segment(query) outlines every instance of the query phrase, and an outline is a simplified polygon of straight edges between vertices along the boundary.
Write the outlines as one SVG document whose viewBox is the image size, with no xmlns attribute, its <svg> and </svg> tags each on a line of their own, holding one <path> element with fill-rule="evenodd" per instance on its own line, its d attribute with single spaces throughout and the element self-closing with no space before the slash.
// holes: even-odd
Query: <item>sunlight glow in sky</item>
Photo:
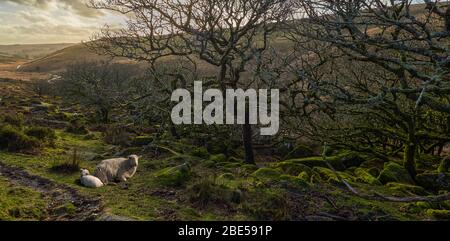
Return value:
<svg viewBox="0 0 450 241">
<path fill-rule="evenodd" d="M 113 13 L 101 11 L 89 8 L 85 5 L 87 0 L 0 0 L 0 44 L 32 44 L 55 43 L 74 43 L 89 40 L 93 33 L 99 30 L 99 28 L 106 24 L 114 26 L 118 26 L 123 22 L 123 18 Z"/>
</svg>

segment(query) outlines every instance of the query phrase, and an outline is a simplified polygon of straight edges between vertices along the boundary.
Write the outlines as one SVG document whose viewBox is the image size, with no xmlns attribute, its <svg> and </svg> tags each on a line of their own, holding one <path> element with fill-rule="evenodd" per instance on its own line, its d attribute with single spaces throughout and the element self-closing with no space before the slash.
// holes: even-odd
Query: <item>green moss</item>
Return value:
<svg viewBox="0 0 450 241">
<path fill-rule="evenodd" d="M 188 164 L 184 164 L 179 166 L 166 168 L 159 171 L 155 174 L 155 177 L 159 183 L 168 186 L 180 186 L 182 185 L 189 179 L 190 175 L 190 168 Z"/>
<path fill-rule="evenodd" d="M 438 172 L 443 173 L 449 172 L 450 164 L 450 156 L 447 157 L 442 159 L 439 166 L 438 171 Z"/>
<path fill-rule="evenodd" d="M 29 136 L 34 137 L 41 140 L 41 141 L 52 142 L 57 138 L 56 136 L 56 132 L 52 129 L 46 127 L 42 127 L 34 126 L 36 127 L 31 127 L 27 129 L 26 128 L 25 134 Z"/>
<path fill-rule="evenodd" d="M 211 161 L 215 163 L 222 163 L 227 161 L 227 157 L 223 154 L 219 154 L 215 155 L 211 155 L 209 159 L 209 161 Z"/>
<path fill-rule="evenodd" d="M 217 178 L 220 180 L 221 179 L 230 180 L 234 180 L 235 178 L 235 176 L 231 173 L 225 173 L 221 175 Z"/>
<path fill-rule="evenodd" d="M 361 168 L 356 168 L 354 171 L 355 174 L 357 178 L 357 182 L 358 181 L 374 185 L 381 185 L 380 181 L 375 177 L 371 175 L 367 169 Z"/>
<path fill-rule="evenodd" d="M 0 150 L 7 150 L 11 152 L 16 152 L 29 151 L 41 147 L 40 141 L 36 138 L 30 137 L 25 134 L 19 129 L 10 125 L 0 127 Z"/>
<path fill-rule="evenodd" d="M 339 171 L 343 171 L 351 167 L 358 166 L 366 160 L 357 154 L 352 152 L 344 152 L 338 155 L 329 157 L 326 158 L 327 162 L 322 159 L 324 157 L 313 157 L 298 159 L 294 159 L 286 161 L 287 162 L 302 164 L 307 166 L 311 168 L 316 167 L 323 167 L 328 168 L 327 161 L 333 168 Z"/>
<path fill-rule="evenodd" d="M 279 170 L 270 168 L 260 168 L 251 175 L 253 176 L 260 179 L 275 179 L 279 178 L 282 174 Z"/>
<path fill-rule="evenodd" d="M 311 179 L 309 174 L 307 172 L 303 172 L 299 174 L 298 178 L 299 178 L 305 181 L 306 182 L 310 182 Z"/>
<path fill-rule="evenodd" d="M 405 168 L 398 164 L 394 162 L 390 162 L 385 164 L 384 168 L 381 172 L 378 178 L 378 179 L 382 184 L 386 184 L 390 182 L 394 182 L 408 184 L 412 184 L 414 183 L 408 172 L 407 172 Z"/>
<path fill-rule="evenodd" d="M 426 215 L 432 218 L 438 219 L 449 220 L 450 220 L 450 211 L 448 210 L 441 210 L 429 209 L 425 212 L 426 214 Z"/>
<path fill-rule="evenodd" d="M 211 168 L 211 167 L 215 167 L 215 164 L 217 164 L 213 161 L 208 160 L 203 162 L 202 163 L 203 166 Z"/>
<path fill-rule="evenodd" d="M 418 174 L 416 177 L 418 183 L 425 188 L 431 190 L 439 191 L 440 190 L 446 190 L 450 189 L 450 174 L 445 173 L 429 172 L 423 172 L 425 173 Z"/>
<path fill-rule="evenodd" d="M 47 200 L 42 197 L 40 193 L 32 189 L 20 186 L 12 185 L 5 179 L 0 177 L 0 220 L 3 221 L 31 220 L 42 220 L 46 218 L 47 214 L 47 208 L 46 208 L 48 204 Z"/>
<path fill-rule="evenodd" d="M 197 147 L 193 149 L 190 154 L 193 156 L 205 159 L 207 159 L 211 156 L 210 155 L 206 148 L 202 147 Z"/>
<path fill-rule="evenodd" d="M 268 188 L 262 189 L 257 189 L 247 194 L 246 201 L 242 203 L 242 211 L 247 214 L 255 220 L 260 221 L 273 220 L 271 221 L 284 220 L 289 220 L 291 214 L 287 198 L 284 192 Z"/>
<path fill-rule="evenodd" d="M 279 163 L 278 163 L 273 166 L 276 168 L 281 168 L 285 174 L 288 174 L 293 176 L 297 176 L 301 173 L 304 172 L 308 172 L 306 173 L 311 174 L 312 170 L 311 168 L 303 164 L 296 163 L 287 161 Z"/>
<path fill-rule="evenodd" d="M 388 183 L 386 186 L 392 190 L 393 190 L 405 193 L 406 194 L 411 194 L 422 195 L 426 195 L 427 193 L 424 189 L 423 187 L 411 185 L 400 183 L 390 182 L 392 183 Z"/>
<path fill-rule="evenodd" d="M 320 167 L 315 167 L 314 169 L 313 167 L 313 172 L 318 174 L 323 181 L 324 179 L 324 181 L 336 184 L 342 184 L 338 177 L 337 176 L 331 169 Z M 336 172 L 339 176 L 339 177 L 345 181 L 350 182 L 354 182 L 355 180 L 355 178 L 347 173 L 343 172 Z"/>
<path fill-rule="evenodd" d="M 286 175 L 281 175 L 279 178 L 279 180 L 284 181 L 286 181 L 292 184 L 305 187 L 308 186 L 308 182 L 304 180 L 303 179 L 296 176 Z"/>
<path fill-rule="evenodd" d="M 9 114 L 3 115 L 1 122 L 8 124 L 15 127 L 20 128 L 23 126 L 24 122 L 24 116 L 22 113 L 18 113 L 16 114 Z"/>
<path fill-rule="evenodd" d="M 426 202 L 419 201 L 421 202 L 417 202 L 416 201 L 415 206 L 423 210 L 426 209 L 430 209 L 432 207 L 430 203 Z"/>
<path fill-rule="evenodd" d="M 240 167 L 248 172 L 253 172 L 257 170 L 259 168 L 255 165 L 251 164 L 245 164 Z"/>
<path fill-rule="evenodd" d="M 64 204 L 59 207 L 55 208 L 55 212 L 63 214 L 74 215 L 76 213 L 77 209 L 75 205 L 73 203 L 69 202 Z"/>
</svg>

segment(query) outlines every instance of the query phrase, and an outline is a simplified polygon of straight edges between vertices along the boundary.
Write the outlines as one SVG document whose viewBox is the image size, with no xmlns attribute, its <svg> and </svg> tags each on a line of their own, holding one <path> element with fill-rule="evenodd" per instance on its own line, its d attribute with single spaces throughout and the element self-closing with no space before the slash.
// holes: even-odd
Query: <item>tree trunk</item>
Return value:
<svg viewBox="0 0 450 241">
<path fill-rule="evenodd" d="M 249 110 L 250 112 L 250 106 L 246 104 L 246 109 L 245 123 L 243 126 L 243 141 L 245 152 L 245 162 L 248 164 L 255 164 L 253 148 L 252 141 L 252 137 L 253 135 L 251 126 L 250 121 L 250 115 Z"/>
<path fill-rule="evenodd" d="M 172 136 L 173 137 L 178 140 L 181 139 L 180 135 L 178 133 L 175 125 L 170 121 L 169 120 L 170 125 L 169 123 L 170 127 L 170 131 Z"/>
<path fill-rule="evenodd" d="M 243 125 L 243 141 L 245 152 L 245 163 L 250 164 L 255 164 L 253 148 L 252 141 L 252 129 L 250 124 L 248 123 L 250 122 L 245 122 L 247 123 Z"/>
<path fill-rule="evenodd" d="M 100 112 L 101 116 L 101 121 L 105 124 L 109 123 L 109 110 L 105 108 L 102 108 Z"/>
<path fill-rule="evenodd" d="M 409 174 L 414 181 L 415 183 L 416 181 L 416 173 L 417 175 L 415 164 L 415 154 L 417 149 L 417 145 L 414 143 L 407 143 L 405 144 L 404 159 L 404 165 Z"/>
</svg>

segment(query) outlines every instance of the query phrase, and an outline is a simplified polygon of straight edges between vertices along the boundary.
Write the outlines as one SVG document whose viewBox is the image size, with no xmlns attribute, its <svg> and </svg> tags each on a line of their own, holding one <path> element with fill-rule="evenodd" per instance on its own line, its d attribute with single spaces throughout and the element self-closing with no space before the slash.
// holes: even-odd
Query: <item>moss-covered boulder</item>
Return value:
<svg viewBox="0 0 450 241">
<path fill-rule="evenodd" d="M 250 164 L 245 164 L 243 165 L 239 168 L 246 170 L 248 172 L 254 172 L 259 169 L 258 168 L 256 165 Z"/>
<path fill-rule="evenodd" d="M 312 169 L 309 167 L 303 164 L 286 161 L 285 162 L 277 163 L 273 166 L 276 168 L 280 168 L 286 174 L 293 176 L 297 176 L 301 173 L 304 172 L 308 172 L 306 173 L 310 174 L 312 173 Z"/>
<path fill-rule="evenodd" d="M 305 187 L 306 186 L 308 186 L 308 182 L 296 176 L 287 175 L 283 174 L 285 175 L 281 175 L 279 178 L 280 181 L 284 181 L 290 184 L 292 184 Z"/>
<path fill-rule="evenodd" d="M 190 155 L 201 158 L 206 159 L 207 159 L 211 156 L 210 155 L 206 148 L 202 147 L 196 147 L 195 149 L 194 147 L 190 153 Z"/>
<path fill-rule="evenodd" d="M 391 183 L 386 184 L 386 185 L 389 189 L 401 192 L 407 194 L 426 195 L 428 194 L 423 187 L 412 185 L 411 185 L 400 183 L 391 182 Z"/>
<path fill-rule="evenodd" d="M 175 167 L 169 167 L 161 170 L 156 173 L 155 176 L 156 180 L 161 184 L 168 186 L 180 186 L 182 185 L 189 179 L 191 171 L 190 166 L 186 163 Z"/>
<path fill-rule="evenodd" d="M 327 162 L 331 165 L 331 166 L 337 170 L 341 171 L 345 170 L 345 166 L 343 166 L 340 160 L 340 159 L 334 157 L 332 158 L 327 158 L 327 161 L 328 162 L 324 161 L 322 157 L 309 157 L 311 158 L 294 159 L 286 161 L 291 163 L 300 164 L 307 166 L 311 168 L 318 167 L 322 167 L 326 168 L 328 167 Z"/>
<path fill-rule="evenodd" d="M 421 154 L 419 155 L 418 155 L 415 161 L 415 165 L 417 170 L 419 171 L 434 170 L 437 168 L 436 164 L 442 159 L 439 157 L 428 154 Z"/>
<path fill-rule="evenodd" d="M 394 162 L 385 163 L 384 169 L 381 172 L 378 178 L 378 179 L 382 184 L 386 184 L 390 182 L 394 182 L 408 184 L 414 184 L 414 182 L 409 174 L 406 169 L 402 166 Z"/>
<path fill-rule="evenodd" d="M 366 169 L 364 168 L 356 168 L 354 171 L 356 178 L 357 176 L 357 181 L 374 185 L 381 185 L 381 182 Z"/>
<path fill-rule="evenodd" d="M 351 175 L 347 173 L 343 172 L 335 172 L 330 169 L 321 167 L 314 167 L 313 170 L 314 173 L 319 175 L 320 178 L 325 181 L 328 182 L 336 184 L 342 184 L 339 178 L 340 177 L 341 179 L 347 182 L 354 182 L 355 180 L 355 178 Z M 337 174 L 338 175 L 340 176 L 338 178 Z"/>
<path fill-rule="evenodd" d="M 251 175 L 259 179 L 278 179 L 282 174 L 283 173 L 279 170 L 271 168 L 260 168 Z"/>
<path fill-rule="evenodd" d="M 367 160 L 360 155 L 356 153 L 347 153 L 349 154 L 342 155 L 341 160 L 342 165 L 347 169 L 348 168 L 355 167 L 359 167 L 362 163 L 366 161 Z"/>
<path fill-rule="evenodd" d="M 326 162 L 322 157 L 312 157 L 297 159 L 287 160 L 286 162 L 301 164 L 305 165 L 311 168 L 316 167 L 323 167 L 328 168 L 327 162 L 335 169 L 339 171 L 344 171 L 349 168 L 353 167 L 357 167 L 366 160 L 358 154 L 351 152 L 345 152 L 338 155 L 329 157 L 326 158 Z"/>
<path fill-rule="evenodd" d="M 303 172 L 299 174 L 298 177 L 299 178 L 303 180 L 304 180 L 304 181 L 309 183 L 311 181 L 311 177 L 310 174 L 307 173 L 307 172 Z"/>
<path fill-rule="evenodd" d="M 443 158 L 440 163 L 438 170 L 438 172 L 442 173 L 446 173 L 449 172 L 450 166 L 450 156 L 446 156 L 448 157 Z"/>
<path fill-rule="evenodd" d="M 443 190 L 450 190 L 450 174 L 445 173 L 431 172 L 424 172 L 426 173 L 418 174 L 416 177 L 417 182 L 422 186 L 427 189 L 430 190 L 436 190 L 434 191 Z"/>
<path fill-rule="evenodd" d="M 234 180 L 235 178 L 235 176 L 231 173 L 225 173 L 221 175 L 217 178 L 220 180 Z"/>
<path fill-rule="evenodd" d="M 381 171 L 383 168 L 384 170 L 385 161 L 381 159 L 377 158 L 372 158 L 368 160 L 361 163 L 360 167 L 369 169 L 371 168 L 375 168 Z"/>
<path fill-rule="evenodd" d="M 209 159 L 208 160 L 213 162 L 216 163 L 222 163 L 227 162 L 227 158 L 226 155 L 222 154 L 218 154 L 216 155 L 211 155 Z"/>
<path fill-rule="evenodd" d="M 431 218 L 443 220 L 450 220 L 450 210 L 441 210 L 429 209 L 424 213 Z"/>
</svg>

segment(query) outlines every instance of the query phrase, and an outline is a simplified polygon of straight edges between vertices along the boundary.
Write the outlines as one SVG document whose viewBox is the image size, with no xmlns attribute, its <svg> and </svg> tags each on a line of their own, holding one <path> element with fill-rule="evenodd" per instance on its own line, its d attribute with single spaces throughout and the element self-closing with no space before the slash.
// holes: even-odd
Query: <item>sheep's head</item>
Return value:
<svg viewBox="0 0 450 241">
<path fill-rule="evenodd" d="M 85 169 L 81 169 L 81 176 L 86 176 L 90 175 L 90 174 L 89 170 Z"/>
<path fill-rule="evenodd" d="M 138 165 L 139 156 L 135 155 L 130 155 L 128 158 L 130 162 L 131 166 L 135 167 L 139 166 Z"/>
</svg>

